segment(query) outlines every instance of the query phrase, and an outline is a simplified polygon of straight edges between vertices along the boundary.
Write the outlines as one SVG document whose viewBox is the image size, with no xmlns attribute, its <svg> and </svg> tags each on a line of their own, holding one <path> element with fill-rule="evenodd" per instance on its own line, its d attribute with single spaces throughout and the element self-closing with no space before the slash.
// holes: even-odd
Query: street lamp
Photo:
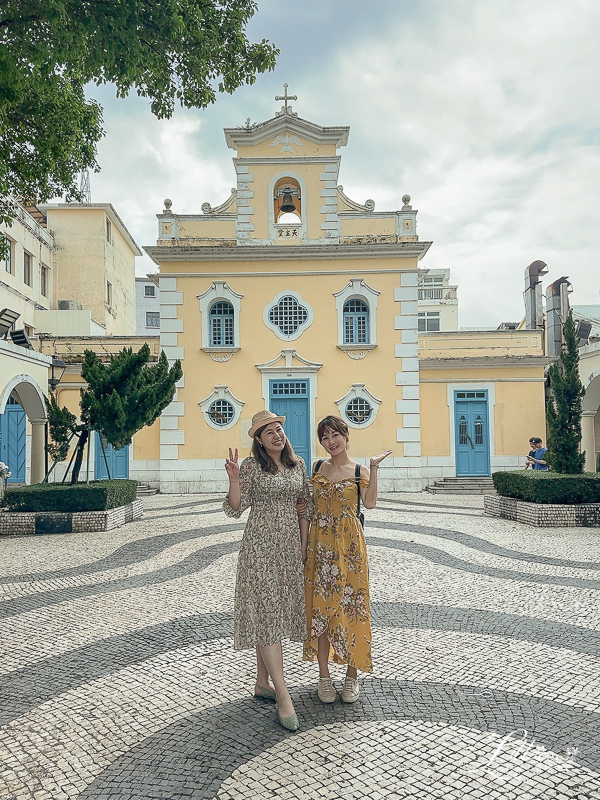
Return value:
<svg viewBox="0 0 600 800">
<path fill-rule="evenodd" d="M 66 369 L 66 363 L 60 359 L 53 356 L 51 364 L 51 374 L 48 380 L 48 384 L 51 391 L 55 391 L 63 376 Z"/>
</svg>

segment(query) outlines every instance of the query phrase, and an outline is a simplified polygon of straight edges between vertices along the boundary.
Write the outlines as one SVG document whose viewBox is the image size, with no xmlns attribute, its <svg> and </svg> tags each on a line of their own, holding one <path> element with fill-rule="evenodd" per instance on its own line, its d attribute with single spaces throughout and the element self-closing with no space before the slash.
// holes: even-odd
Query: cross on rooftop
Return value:
<svg viewBox="0 0 600 800">
<path fill-rule="evenodd" d="M 284 107 L 285 113 L 288 113 L 288 105 L 288 100 L 292 100 L 296 101 L 298 99 L 296 95 L 289 96 L 287 92 L 288 88 L 288 84 L 284 83 L 284 96 L 276 96 L 275 99 L 277 101 L 284 100 L 285 104 Z M 289 107 L 289 110 L 291 110 L 291 107 Z"/>
</svg>

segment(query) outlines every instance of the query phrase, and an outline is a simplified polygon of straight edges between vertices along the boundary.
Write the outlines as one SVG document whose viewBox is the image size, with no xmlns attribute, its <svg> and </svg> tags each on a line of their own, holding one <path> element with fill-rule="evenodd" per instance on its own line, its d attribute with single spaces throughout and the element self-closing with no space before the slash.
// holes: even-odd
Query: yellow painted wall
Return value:
<svg viewBox="0 0 600 800">
<path fill-rule="evenodd" d="M 520 367 L 505 367 L 491 364 L 483 368 L 470 368 L 466 360 L 460 369 L 421 369 L 420 396 L 422 456 L 450 456 L 450 414 L 454 412 L 448 405 L 447 385 L 467 390 L 478 388 L 471 382 L 476 381 L 495 384 L 494 426 L 495 434 L 495 456 L 512 455 L 523 452 L 529 437 L 535 435 L 545 438 L 544 366 Z"/>
<path fill-rule="evenodd" d="M 512 356 L 543 355 L 543 348 L 541 333 L 528 331 L 456 331 L 451 334 L 446 332 L 434 333 L 420 333 L 419 338 L 419 357 L 423 359 L 432 358 L 458 358 L 488 356 Z"/>
<path fill-rule="evenodd" d="M 361 382 L 377 397 L 383 401 L 376 419 L 366 430 L 351 431 L 355 452 L 370 452 L 392 447 L 396 455 L 403 455 L 403 445 L 395 443 L 395 428 L 398 421 L 394 402 L 401 394 L 395 383 L 395 373 L 402 363 L 394 356 L 394 344 L 398 337 L 394 329 L 394 316 L 400 312 L 400 304 L 394 301 L 394 290 L 400 283 L 399 272 L 380 273 L 376 270 L 391 267 L 384 258 L 369 262 L 300 262 L 297 274 L 278 277 L 263 276 L 227 277 L 228 268 L 242 270 L 245 264 L 219 265 L 221 274 L 233 291 L 243 295 L 240 317 L 240 348 L 227 363 L 215 363 L 209 355 L 201 350 L 201 317 L 197 297 L 209 288 L 214 278 L 177 277 L 177 292 L 183 292 L 183 305 L 178 307 L 178 316 L 184 320 L 184 332 L 178 335 L 177 343 L 184 348 L 185 387 L 179 390 L 178 400 L 185 403 L 185 415 L 180 421 L 180 428 L 186 429 L 185 444 L 178 449 L 181 459 L 222 458 L 225 440 L 238 447 L 247 444 L 244 423 L 268 403 L 262 397 L 262 375 L 255 365 L 272 360 L 286 348 L 294 348 L 304 359 L 324 364 L 317 374 L 316 418 L 339 413 L 335 401 L 345 395 L 352 383 Z M 350 272 L 361 276 L 373 288 L 380 292 L 377 310 L 377 347 L 360 360 L 354 360 L 336 346 L 338 341 L 338 319 L 334 294 L 345 287 Z M 263 322 L 263 309 L 284 289 L 297 292 L 313 309 L 315 320 L 295 341 L 280 340 Z M 198 404 L 219 384 L 225 384 L 235 396 L 245 403 L 240 420 L 227 436 L 207 426 Z M 257 273 L 283 270 L 280 262 L 260 262 L 251 266 Z M 416 259 L 408 258 L 401 261 L 407 268 L 416 268 Z M 349 270 L 337 275 L 323 274 L 328 268 Z M 200 266 L 189 263 L 190 272 L 200 271 Z M 161 274 L 168 274 L 169 264 L 161 268 Z M 215 267 L 201 265 L 208 271 Z"/>
<path fill-rule="evenodd" d="M 57 300 L 76 299 L 81 307 L 91 310 L 94 321 L 105 326 L 108 335 L 134 334 L 136 329 L 135 308 L 135 255 L 115 223 L 111 220 L 111 242 L 107 241 L 106 228 L 107 211 L 102 207 L 73 205 L 72 207 L 47 207 L 48 226 L 55 233 L 57 245 L 56 258 L 57 286 Z M 112 284 L 112 314 L 108 309 L 106 303 L 106 280 Z"/>
<path fill-rule="evenodd" d="M 190 220 L 179 220 L 179 238 L 190 238 L 194 239 L 209 238 L 235 239 L 236 234 L 235 227 L 235 218 L 224 220 L 218 220 L 208 215 L 204 217 L 200 216 Z M 207 241 L 207 245 L 212 244 Z"/>
<path fill-rule="evenodd" d="M 301 145 L 294 144 L 293 147 L 296 152 L 292 153 L 287 152 L 279 153 L 283 146 L 280 144 L 271 146 L 275 136 L 269 138 L 265 141 L 256 145 L 250 146 L 239 146 L 237 150 L 237 154 L 239 158 L 252 158 L 265 157 L 273 159 L 276 158 L 284 161 L 290 158 L 313 156 L 324 156 L 329 157 L 336 156 L 336 149 L 334 144 L 319 144 L 309 141 L 304 135 L 299 135 L 300 140 L 305 144 Z"/>
<path fill-rule="evenodd" d="M 387 234 L 392 235 L 396 235 L 396 216 L 385 217 L 367 216 L 359 218 L 345 218 L 340 214 L 340 232 L 341 236 L 354 236 L 377 235 Z"/>
</svg>

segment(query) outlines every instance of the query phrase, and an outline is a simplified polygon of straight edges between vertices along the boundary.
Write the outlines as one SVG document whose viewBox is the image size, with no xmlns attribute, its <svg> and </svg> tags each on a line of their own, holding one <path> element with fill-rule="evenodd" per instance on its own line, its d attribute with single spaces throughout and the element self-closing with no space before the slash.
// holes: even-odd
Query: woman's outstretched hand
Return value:
<svg viewBox="0 0 600 800">
<path fill-rule="evenodd" d="M 234 480 L 235 481 L 239 480 L 238 450 L 236 447 L 234 452 L 229 447 L 228 456 L 225 462 L 225 468 L 228 475 L 230 481 Z"/>
<path fill-rule="evenodd" d="M 392 452 L 392 450 L 387 450 L 382 453 L 376 456 L 370 458 L 370 467 L 378 467 L 381 461 L 388 457 Z"/>
</svg>

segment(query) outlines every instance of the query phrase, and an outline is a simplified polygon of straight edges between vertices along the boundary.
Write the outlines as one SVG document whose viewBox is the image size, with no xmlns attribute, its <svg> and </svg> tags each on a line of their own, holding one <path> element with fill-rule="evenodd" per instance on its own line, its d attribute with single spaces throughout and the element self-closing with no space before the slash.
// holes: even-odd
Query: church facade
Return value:
<svg viewBox="0 0 600 800">
<path fill-rule="evenodd" d="M 323 127 L 298 116 L 289 105 L 286 88 L 285 104 L 271 120 L 251 126 L 225 129 L 226 145 L 234 151 L 235 187 L 221 206 L 202 205 L 202 214 L 180 215 L 169 199 L 159 216 L 157 245 L 145 248 L 159 267 L 161 345 L 170 359 L 181 358 L 184 374 L 175 399 L 160 419 L 160 452 L 148 454 L 164 492 L 220 491 L 225 486 L 223 464 L 229 446 L 248 456 L 251 443 L 247 433 L 252 415 L 265 406 L 287 417 L 286 430 L 297 452 L 308 462 L 323 454 L 316 439 L 316 423 L 328 413 L 345 418 L 351 430 L 351 455 L 359 461 L 390 447 L 394 452 L 379 472 L 382 491 L 418 491 L 433 477 L 456 473 L 461 446 L 471 449 L 460 468 L 471 474 L 490 474 L 490 469 L 515 467 L 532 429 L 543 430 L 544 363 L 541 333 L 501 331 L 484 342 L 474 336 L 424 330 L 419 298 L 424 273 L 422 260 L 431 245 L 417 236 L 417 213 L 406 194 L 398 211 L 379 211 L 372 200 L 360 203 L 348 197 L 340 184 L 341 149 L 348 143 L 349 127 Z M 152 481 L 148 459 L 138 467 Z M 464 357 L 475 359 L 465 373 Z M 520 400 L 513 394 L 524 389 Z"/>
</svg>

